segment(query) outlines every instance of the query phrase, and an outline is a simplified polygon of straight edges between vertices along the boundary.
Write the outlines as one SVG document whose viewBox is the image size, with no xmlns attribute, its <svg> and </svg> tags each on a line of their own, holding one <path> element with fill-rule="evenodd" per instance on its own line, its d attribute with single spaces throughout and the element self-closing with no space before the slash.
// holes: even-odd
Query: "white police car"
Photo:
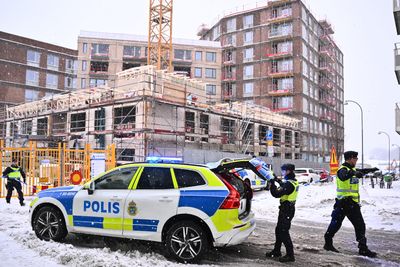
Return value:
<svg viewBox="0 0 400 267">
<path fill-rule="evenodd" d="M 258 161 L 241 160 L 221 163 L 211 169 L 205 166 L 184 164 L 168 164 L 134 163 L 118 167 L 101 175 L 84 186 L 67 186 L 41 191 L 31 203 L 30 208 L 31 224 L 39 239 L 59 241 L 69 233 L 79 233 L 153 241 L 165 243 L 171 256 L 181 262 L 193 262 L 199 260 L 210 246 L 224 246 L 238 244 L 246 240 L 255 228 L 254 216 L 251 210 L 251 189 L 230 170 L 237 168 L 251 169 L 261 177 L 267 177 L 267 173 Z"/>
</svg>

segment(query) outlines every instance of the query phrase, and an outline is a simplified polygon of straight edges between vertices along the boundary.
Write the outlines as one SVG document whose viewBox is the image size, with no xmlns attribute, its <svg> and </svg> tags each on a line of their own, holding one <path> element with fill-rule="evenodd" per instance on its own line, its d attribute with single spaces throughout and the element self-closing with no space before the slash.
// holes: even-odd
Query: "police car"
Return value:
<svg viewBox="0 0 400 267">
<path fill-rule="evenodd" d="M 67 186 L 41 191 L 31 203 L 30 207 L 31 225 L 39 239 L 60 241 L 69 233 L 80 233 L 160 242 L 164 242 L 171 256 L 181 262 L 197 262 L 210 246 L 226 246 L 238 244 L 246 240 L 255 228 L 254 215 L 251 211 L 251 189 L 231 170 L 235 168 L 250 169 L 265 180 L 269 172 L 263 168 L 262 162 L 255 160 L 242 160 L 221 163 L 211 168 L 199 165 L 154 163 L 136 163 L 120 166 L 101 175 L 83 186 Z"/>
</svg>

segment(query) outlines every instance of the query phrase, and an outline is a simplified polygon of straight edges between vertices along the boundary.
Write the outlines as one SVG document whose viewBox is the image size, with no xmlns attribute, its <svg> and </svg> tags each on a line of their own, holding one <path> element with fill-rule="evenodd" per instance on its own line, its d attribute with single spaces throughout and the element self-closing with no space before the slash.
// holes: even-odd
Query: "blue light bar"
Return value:
<svg viewBox="0 0 400 267">
<path fill-rule="evenodd" d="M 165 157 L 149 156 L 150 157 L 146 157 L 146 162 L 151 163 L 183 163 L 183 159 L 178 157 Z"/>
</svg>

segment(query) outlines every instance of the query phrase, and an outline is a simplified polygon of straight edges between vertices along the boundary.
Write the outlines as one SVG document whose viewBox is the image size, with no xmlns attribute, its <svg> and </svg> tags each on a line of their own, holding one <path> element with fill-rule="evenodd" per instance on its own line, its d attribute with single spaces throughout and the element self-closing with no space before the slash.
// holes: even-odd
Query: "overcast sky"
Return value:
<svg viewBox="0 0 400 267">
<path fill-rule="evenodd" d="M 394 72 L 394 43 L 400 39 L 396 34 L 394 23 L 392 0 L 306 0 L 307 4 L 317 18 L 327 18 L 332 24 L 336 32 L 334 38 L 344 54 L 345 84 L 345 99 L 355 100 L 361 104 L 364 110 L 364 148 L 365 158 L 387 158 L 388 141 L 386 135 L 378 135 L 377 131 L 385 131 L 390 134 L 392 143 L 400 144 L 400 137 L 395 131 L 395 103 L 400 100 L 400 87 L 397 83 Z M 27 37 L 76 49 L 78 33 L 84 30 L 147 35 L 148 0 L 86 0 L 82 1 L 74 0 L 16 0 L 10 1 L 2 0 L 0 12 L 0 30 Z M 255 0 L 174 0 L 173 36 L 181 38 L 196 38 L 197 27 L 202 23 L 210 24 L 227 11 L 250 4 L 255 4 Z M 345 106 L 345 150 L 361 150 L 360 110 L 355 104 Z M 397 148 L 392 154 L 399 155 Z"/>
</svg>

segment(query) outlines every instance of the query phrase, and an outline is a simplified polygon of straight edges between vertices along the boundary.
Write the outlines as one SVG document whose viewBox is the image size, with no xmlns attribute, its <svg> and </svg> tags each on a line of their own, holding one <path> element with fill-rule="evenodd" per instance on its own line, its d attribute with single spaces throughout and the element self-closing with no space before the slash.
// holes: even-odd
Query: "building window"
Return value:
<svg viewBox="0 0 400 267">
<path fill-rule="evenodd" d="M 86 54 L 87 52 L 88 44 L 87 43 L 83 43 L 82 50 L 83 54 Z"/>
<path fill-rule="evenodd" d="M 136 114 L 136 107 L 134 106 L 126 106 L 128 107 L 124 107 L 116 108 L 114 110 L 114 129 L 117 130 L 131 130 L 135 128 Z"/>
<path fill-rule="evenodd" d="M 205 71 L 205 78 L 210 78 L 215 79 L 216 77 L 216 69 L 210 68 L 206 68 Z"/>
<path fill-rule="evenodd" d="M 91 78 L 90 81 L 90 87 L 96 87 L 106 85 L 107 80 L 103 79 L 97 79 Z"/>
<path fill-rule="evenodd" d="M 236 30 L 236 18 L 232 18 L 232 19 L 227 20 L 227 32 L 231 32 Z"/>
<path fill-rule="evenodd" d="M 206 94 L 209 95 L 216 95 L 216 85 L 208 84 L 206 86 Z"/>
<path fill-rule="evenodd" d="M 46 76 L 46 86 L 47 88 L 51 88 L 55 89 L 58 88 L 58 75 L 52 74 L 47 73 Z"/>
<path fill-rule="evenodd" d="M 253 31 L 248 31 L 244 33 L 244 43 L 247 44 L 253 43 Z"/>
<path fill-rule="evenodd" d="M 54 55 L 48 54 L 47 57 L 47 68 L 49 69 L 58 71 L 59 67 L 59 57 Z"/>
<path fill-rule="evenodd" d="M 123 56 L 125 57 L 140 58 L 141 56 L 141 47 L 135 46 L 124 46 L 123 52 Z"/>
<path fill-rule="evenodd" d="M 37 71 L 30 70 L 28 69 L 26 73 L 26 84 L 29 85 L 38 86 L 39 84 L 39 72 Z"/>
<path fill-rule="evenodd" d="M 273 110 L 288 110 L 292 108 L 293 108 L 293 97 L 275 97 L 277 98 L 273 98 Z"/>
<path fill-rule="evenodd" d="M 191 50 L 187 50 L 175 49 L 174 52 L 174 57 L 175 59 L 184 60 L 191 60 Z"/>
<path fill-rule="evenodd" d="M 195 51 L 195 61 L 202 61 L 202 51 Z"/>
<path fill-rule="evenodd" d="M 81 112 L 83 113 L 79 113 L 71 114 L 71 132 L 81 132 L 85 131 L 86 121 L 86 112 Z"/>
<path fill-rule="evenodd" d="M 200 124 L 201 134 L 208 134 L 209 132 L 209 115 L 204 114 L 200 114 Z"/>
<path fill-rule="evenodd" d="M 70 59 L 66 59 L 66 71 L 70 73 L 76 73 L 77 65 L 77 64 L 76 60 Z"/>
<path fill-rule="evenodd" d="M 141 66 L 140 63 L 135 63 L 123 62 L 123 65 L 122 70 L 126 70 L 132 68 L 140 67 Z"/>
<path fill-rule="evenodd" d="M 216 62 L 216 52 L 206 52 L 206 61 L 209 62 Z"/>
<path fill-rule="evenodd" d="M 88 61 L 84 60 L 82 62 L 82 71 L 86 71 L 87 69 L 87 62 Z"/>
<path fill-rule="evenodd" d="M 251 81 L 251 83 L 244 83 L 243 88 L 243 95 L 246 96 L 252 96 L 253 94 L 254 85 Z"/>
<path fill-rule="evenodd" d="M 96 72 L 94 73 L 101 72 L 108 72 L 108 68 L 109 64 L 108 62 L 96 61 L 92 61 L 90 64 L 90 72 Z"/>
<path fill-rule="evenodd" d="M 249 49 L 245 49 L 244 52 L 244 62 L 252 61 L 253 59 L 254 53 L 254 49 L 252 48 L 247 48 Z"/>
<path fill-rule="evenodd" d="M 92 44 L 92 48 L 91 55 L 94 56 L 108 56 L 109 50 L 109 45 L 107 44 Z"/>
<path fill-rule="evenodd" d="M 25 102 L 30 102 L 35 101 L 39 99 L 39 92 L 34 90 L 26 89 L 25 90 Z"/>
<path fill-rule="evenodd" d="M 185 132 L 188 133 L 195 133 L 195 113 L 193 112 L 186 111 L 185 114 Z"/>
<path fill-rule="evenodd" d="M 28 50 L 27 53 L 27 65 L 32 66 L 39 67 L 40 63 L 40 56 L 41 54 L 39 52 L 31 50 Z"/>
<path fill-rule="evenodd" d="M 37 135 L 47 136 L 46 135 L 48 134 L 48 119 L 46 116 L 45 118 L 41 118 L 37 120 Z"/>
<path fill-rule="evenodd" d="M 117 156 L 118 161 L 123 161 L 134 162 L 135 160 L 135 149 L 132 149 L 126 148 L 124 149 L 117 149 Z"/>
<path fill-rule="evenodd" d="M 31 135 L 32 133 L 32 121 L 30 120 L 28 121 L 22 121 L 22 125 L 21 134 L 26 135 Z"/>
<path fill-rule="evenodd" d="M 252 65 L 246 65 L 248 66 L 244 66 L 243 72 L 244 78 L 245 79 L 249 79 L 253 78 L 254 66 Z"/>
<path fill-rule="evenodd" d="M 235 136 L 236 138 L 235 129 L 235 121 L 233 120 L 222 118 L 221 119 L 221 134 L 222 138 L 221 143 L 224 144 L 231 144 L 235 143 Z"/>
<path fill-rule="evenodd" d="M 70 77 L 66 76 L 68 77 L 65 77 L 65 88 L 70 89 L 76 89 L 76 78 Z"/>
<path fill-rule="evenodd" d="M 253 23 L 254 17 L 251 13 L 251 15 L 247 15 L 243 17 L 243 26 L 244 28 L 248 28 L 252 27 L 254 22 Z"/>
<path fill-rule="evenodd" d="M 54 95 L 54 93 L 50 92 L 45 92 L 45 96 L 41 99 L 52 99 L 52 98 Z"/>
<path fill-rule="evenodd" d="M 94 122 L 95 131 L 104 131 L 105 129 L 106 116 L 105 109 L 103 108 L 100 109 L 95 111 L 95 124 Z"/>
<path fill-rule="evenodd" d="M 202 68 L 195 68 L 194 71 L 194 77 L 197 78 L 201 78 L 202 76 Z"/>
<path fill-rule="evenodd" d="M 81 88 L 86 88 L 86 79 L 85 78 L 81 78 Z"/>
</svg>

